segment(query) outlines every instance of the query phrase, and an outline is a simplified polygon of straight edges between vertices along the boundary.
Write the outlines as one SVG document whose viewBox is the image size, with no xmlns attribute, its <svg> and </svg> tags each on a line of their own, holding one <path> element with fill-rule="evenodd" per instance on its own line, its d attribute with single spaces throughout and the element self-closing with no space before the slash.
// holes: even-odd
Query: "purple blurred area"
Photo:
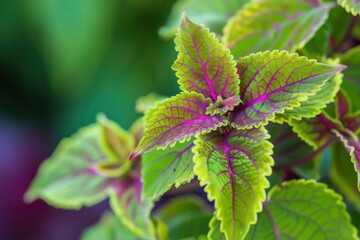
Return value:
<svg viewBox="0 0 360 240">
<path fill-rule="evenodd" d="M 90 208 L 74 211 L 56 209 L 41 200 L 28 204 L 24 203 L 23 196 L 41 163 L 50 156 L 61 139 L 74 133 L 80 128 L 94 122 L 97 113 L 103 112 L 126 129 L 140 116 L 134 110 L 136 98 L 154 92 L 163 95 L 172 95 L 178 91 L 175 77 L 170 67 L 176 56 L 173 42 L 160 39 L 158 35 L 158 28 L 165 22 L 174 1 L 158 0 L 151 1 L 139 0 L 91 0 L 29 0 L 25 1 L 13 0 L 0 1 L 0 240 L 65 240 L 79 239 L 81 232 L 99 219 L 102 212 L 110 207 L 107 201 Z"/>
<path fill-rule="evenodd" d="M 20 122 L 12 119 L 0 117 L 0 157 L 1 161 L 0 176 L 1 201 L 0 208 L 0 233 L 1 239 L 17 240 L 17 239 L 40 240 L 55 239 L 53 240 L 74 239 L 78 239 L 82 231 L 88 226 L 96 222 L 102 211 L 107 208 L 107 203 L 103 203 L 93 208 L 88 208 L 78 211 L 67 211 L 54 208 L 39 200 L 31 204 L 25 204 L 22 198 L 24 193 L 35 174 L 39 165 L 45 158 L 49 156 L 52 150 L 51 141 L 48 133 L 42 127 L 35 124 Z"/>
</svg>

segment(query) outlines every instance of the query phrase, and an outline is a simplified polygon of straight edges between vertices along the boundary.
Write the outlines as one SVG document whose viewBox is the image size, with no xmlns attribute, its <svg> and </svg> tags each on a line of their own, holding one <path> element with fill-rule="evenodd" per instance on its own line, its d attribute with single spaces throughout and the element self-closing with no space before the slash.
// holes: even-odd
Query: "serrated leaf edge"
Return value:
<svg viewBox="0 0 360 240">
<path fill-rule="evenodd" d="M 293 180 L 285 182 L 284 182 L 279 185 L 274 186 L 268 193 L 267 200 L 270 201 L 273 194 L 276 194 L 276 191 L 280 190 L 285 187 L 291 187 L 293 184 L 318 188 L 320 192 L 321 191 L 330 195 L 333 197 L 336 202 L 336 206 L 337 205 L 344 211 L 342 211 L 345 216 L 346 216 L 347 222 L 346 222 L 349 229 L 352 229 L 352 233 L 353 237 L 354 240 L 359 238 L 357 235 L 357 230 L 351 223 L 351 218 L 347 211 L 346 210 L 346 206 L 341 195 L 337 193 L 333 190 L 329 188 L 326 184 L 318 182 L 314 180 L 309 180 L 301 179 L 299 180 Z"/>
<path fill-rule="evenodd" d="M 193 163 L 194 161 L 194 171 L 199 181 L 199 185 L 204 188 L 204 190 L 207 194 L 209 201 L 214 201 L 215 209 L 214 216 L 221 222 L 220 227 L 220 231 L 225 234 L 224 225 L 222 222 L 223 218 L 222 216 L 221 209 L 215 198 L 208 189 L 209 188 L 207 184 L 209 180 L 209 178 L 204 179 L 200 179 L 199 175 L 200 176 L 207 176 L 204 173 L 204 169 L 206 169 L 206 166 L 204 166 L 204 161 L 201 160 L 202 156 L 198 153 L 201 147 L 202 140 L 198 138 L 194 141 L 195 145 L 192 150 L 194 154 Z M 270 139 L 270 135 L 269 135 L 264 127 L 259 128 L 266 136 L 261 140 L 264 140 L 264 151 L 268 151 L 263 155 L 268 157 L 272 164 L 268 166 L 268 168 L 264 170 L 264 177 L 270 176 L 272 173 L 272 166 L 274 165 L 274 161 L 272 157 L 273 151 L 273 144 L 266 139 Z M 257 220 L 257 213 L 261 212 L 263 208 L 262 202 L 266 201 L 266 193 L 265 189 L 270 187 L 269 181 L 265 177 L 264 184 L 262 194 L 260 197 L 258 205 L 254 207 L 255 211 L 254 213 L 254 217 L 253 221 L 249 222 L 249 225 L 247 231 L 250 229 L 250 225 L 256 224 Z"/>
<path fill-rule="evenodd" d="M 271 114 L 266 120 L 261 123 L 257 124 L 249 125 L 242 127 L 239 126 L 235 123 L 231 123 L 231 126 L 240 130 L 247 129 L 252 129 L 253 127 L 258 128 L 261 126 L 265 126 L 270 122 L 276 122 L 276 114 L 282 114 L 287 110 L 291 110 L 293 109 L 301 106 L 301 102 L 308 100 L 309 97 L 314 95 L 321 90 L 321 89 L 325 84 L 331 77 L 328 78 L 328 79 L 324 81 L 322 85 L 317 85 L 317 87 L 315 87 L 307 94 L 303 94 L 297 102 L 291 107 L 286 107 L 280 111 Z M 283 50 L 274 50 L 272 51 L 265 51 L 261 52 L 253 53 L 244 57 L 240 58 L 239 61 L 242 59 L 252 57 L 256 58 L 261 57 L 265 54 L 270 55 L 276 54 L 283 55 L 287 55 L 291 57 L 295 55 L 299 60 L 302 59 L 309 62 L 320 65 L 325 65 L 333 67 L 336 67 L 328 64 L 320 63 L 315 59 L 310 59 L 305 56 L 301 56 L 297 53 L 290 53 L 289 51 Z M 337 65 L 337 68 L 334 69 L 335 74 L 345 69 L 347 67 L 344 65 Z M 331 72 L 333 71 L 328 71 Z"/>
</svg>

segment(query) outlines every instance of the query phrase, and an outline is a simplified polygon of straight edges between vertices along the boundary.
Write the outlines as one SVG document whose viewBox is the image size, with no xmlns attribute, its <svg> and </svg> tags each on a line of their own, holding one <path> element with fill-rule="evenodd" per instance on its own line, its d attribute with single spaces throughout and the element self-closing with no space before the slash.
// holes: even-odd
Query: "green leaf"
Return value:
<svg viewBox="0 0 360 240">
<path fill-rule="evenodd" d="M 346 199 L 354 205 L 359 212 L 360 210 L 360 192 L 356 189 L 358 189 L 358 182 L 356 174 L 353 173 L 354 169 L 354 166 L 350 159 L 349 154 L 340 143 L 336 142 L 332 148 L 332 158 L 330 164 L 330 178 L 332 182 L 336 187 L 340 193 L 344 195 Z"/>
<path fill-rule="evenodd" d="M 110 193 L 110 204 L 113 210 L 124 226 L 125 226 L 142 239 L 153 239 L 156 233 L 152 222 L 150 218 L 150 213 L 152 209 L 153 205 L 152 201 L 148 199 L 140 200 L 141 188 L 141 184 L 140 179 L 135 177 L 136 178 L 131 178 L 123 179 L 121 185 L 119 184 L 117 188 L 112 189 Z"/>
<path fill-rule="evenodd" d="M 326 144 L 333 139 L 333 135 L 331 131 L 334 129 L 343 129 L 342 125 L 339 121 L 332 118 L 325 112 L 323 112 L 312 119 L 292 120 L 292 119 L 287 123 L 293 127 L 293 131 L 297 133 L 299 137 L 315 149 L 317 149 Z"/>
<path fill-rule="evenodd" d="M 358 188 L 360 191 L 360 144 L 359 139 L 355 134 L 348 130 L 346 131 L 340 131 L 333 129 L 332 132 L 336 135 L 338 139 L 343 145 L 350 156 L 351 157 L 351 161 L 354 165 L 355 172 L 357 173 L 358 179 Z"/>
<path fill-rule="evenodd" d="M 360 9 L 360 1 L 358 0 L 337 0 L 338 4 L 342 6 L 347 12 L 351 12 L 353 16 L 359 15 Z"/>
<path fill-rule="evenodd" d="M 195 166 L 194 170 L 200 181 L 200 185 L 206 185 L 205 190 L 208 194 L 208 198 L 215 201 L 216 216 L 221 222 L 221 231 L 225 233 L 227 239 L 242 239 L 247 232 L 251 224 L 256 223 L 256 213 L 262 210 L 261 202 L 265 200 L 265 189 L 270 185 L 266 179 L 271 173 L 271 167 L 273 164 L 273 160 L 270 155 L 272 154 L 272 144 L 266 140 L 269 136 L 264 128 L 254 128 L 249 130 L 240 130 L 234 129 L 227 133 L 222 133 L 219 131 L 200 135 L 198 140 L 195 141 L 196 146 L 194 149 L 195 156 L 194 158 Z"/>
<path fill-rule="evenodd" d="M 192 140 L 188 142 L 178 143 L 174 147 L 169 147 L 164 150 L 154 150 L 142 155 L 142 181 L 143 183 L 142 196 L 156 200 L 174 185 L 177 187 L 190 182 L 194 176 L 192 158 L 193 160 L 193 154 L 191 150 L 194 145 Z"/>
<path fill-rule="evenodd" d="M 154 109 L 150 109 L 146 114 L 145 119 L 145 129 L 144 136 L 140 143 L 131 156 L 131 159 L 145 152 L 155 149 L 164 148 L 169 145 L 173 145 L 178 141 L 182 142 L 189 139 L 196 134 L 202 132 L 206 132 L 216 128 L 226 123 L 226 120 L 221 116 L 212 116 L 206 115 L 206 109 L 211 103 L 201 95 L 194 92 L 184 92 L 158 103 Z"/>
<path fill-rule="evenodd" d="M 208 231 L 208 224 L 210 220 L 212 215 L 209 210 L 209 207 L 206 208 L 207 203 L 198 197 L 189 195 L 190 196 L 177 197 L 168 201 L 156 212 L 155 216 L 159 218 L 167 224 L 169 229 L 169 239 L 181 239 L 193 237 L 193 239 L 202 235 L 206 235 Z"/>
<path fill-rule="evenodd" d="M 39 197 L 48 203 L 57 207 L 64 208 L 78 209 L 84 206 L 91 206 L 101 201 L 107 197 L 109 189 L 118 182 L 117 177 L 128 171 L 130 164 L 126 157 L 117 154 L 122 151 L 120 144 L 125 148 L 133 146 L 133 138 L 114 123 L 102 117 L 101 123 L 96 123 L 79 130 L 77 133 L 70 138 L 62 140 L 51 157 L 42 164 L 37 174 L 25 196 L 26 201 L 30 202 Z M 130 152 L 131 148 L 126 151 Z"/>
<path fill-rule="evenodd" d="M 220 1 L 216 0 L 178 0 L 174 5 L 172 9 L 169 17 L 165 25 L 159 29 L 159 33 L 162 37 L 167 38 L 174 38 L 176 30 L 182 13 L 185 11 L 188 16 L 195 21 L 203 23 L 207 26 L 214 32 L 221 34 L 223 26 L 224 26 L 229 18 L 235 14 L 237 10 L 241 8 L 245 3 L 249 2 L 249 0 L 224 0 Z"/>
<path fill-rule="evenodd" d="M 300 57 L 296 54 L 291 54 L 286 51 L 276 51 L 253 54 L 244 58 L 240 58 L 237 66 L 241 81 L 240 88 L 240 97 L 243 102 L 233 120 L 233 126 L 239 128 L 250 128 L 261 124 L 265 124 L 269 121 L 274 120 L 275 113 L 279 114 L 283 112 L 300 106 L 301 102 L 308 100 L 309 97 L 317 93 L 326 82 L 329 79 L 338 72 L 344 69 L 344 66 L 333 66 L 319 63 L 315 60 L 310 60 L 305 57 Z"/>
<path fill-rule="evenodd" d="M 242 8 L 227 24 L 224 29 L 223 42 L 231 51 L 235 57 L 240 57 L 254 52 L 278 49 L 283 49 L 291 51 L 301 48 L 313 37 L 315 33 L 324 23 L 328 16 L 328 13 L 333 4 L 312 3 L 300 0 L 259 0 L 253 1 Z"/>
<path fill-rule="evenodd" d="M 347 27 L 339 27 L 339 22 L 341 22 L 343 26 L 349 26 L 349 24 L 351 24 L 352 19 L 352 15 L 347 13 L 341 6 L 337 5 L 337 6 L 333 8 L 330 12 L 329 17 L 326 22 L 326 23 L 330 25 L 330 27 L 331 35 L 329 40 L 330 46 L 333 50 L 337 50 L 339 49 L 335 49 L 340 47 L 341 43 L 345 38 L 348 33 L 347 34 L 348 29 Z M 334 0 L 330 0 L 334 2 L 336 1 Z"/>
<path fill-rule="evenodd" d="M 215 103 L 220 95 L 222 100 L 231 97 L 238 97 L 239 91 L 239 77 L 236 73 L 235 62 L 229 50 L 222 45 L 213 33 L 209 33 L 209 30 L 203 26 L 193 22 L 184 15 L 181 20 L 175 40 L 177 50 L 179 54 L 172 68 L 176 71 L 176 75 L 179 79 L 180 89 L 184 91 L 195 91 L 210 99 Z"/>
<path fill-rule="evenodd" d="M 324 109 L 329 103 L 334 102 L 335 97 L 340 88 L 342 82 L 343 74 L 337 73 L 327 81 L 325 83 L 321 88 L 315 95 L 309 96 L 307 100 L 302 102 L 300 106 L 289 110 L 285 110 L 285 112 L 281 114 L 277 114 L 273 122 L 281 123 L 289 121 L 289 119 L 294 119 L 299 120 L 303 118 L 311 118 L 321 113 L 321 109 Z M 339 61 L 334 61 L 328 60 L 327 63 L 333 64 L 337 64 Z"/>
<path fill-rule="evenodd" d="M 139 239 L 137 235 L 136 235 L 132 232 L 120 222 L 118 218 L 117 219 L 114 215 L 107 213 L 106 212 L 99 222 L 89 228 L 82 234 L 81 239 L 82 240 L 117 240 L 121 239 L 132 240 L 137 240 Z"/>
<path fill-rule="evenodd" d="M 351 240 L 358 239 L 356 228 L 351 225 L 349 215 L 346 211 L 345 205 L 342 201 L 342 197 L 332 190 L 327 188 L 325 184 L 319 183 L 312 180 L 307 181 L 303 180 L 285 182 L 271 189 L 268 195 L 267 200 L 264 204 L 264 211 L 259 215 L 259 219 L 257 224 L 251 227 L 246 239 L 292 239 L 303 240 L 314 239 L 318 240 L 333 239 Z"/>
</svg>

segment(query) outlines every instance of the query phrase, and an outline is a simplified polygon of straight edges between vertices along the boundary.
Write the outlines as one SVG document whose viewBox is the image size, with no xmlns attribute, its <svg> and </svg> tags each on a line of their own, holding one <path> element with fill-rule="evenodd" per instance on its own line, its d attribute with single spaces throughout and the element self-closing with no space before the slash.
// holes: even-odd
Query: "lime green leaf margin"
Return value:
<svg viewBox="0 0 360 240">
<path fill-rule="evenodd" d="M 130 164 L 127 158 L 132 149 L 134 144 L 133 137 L 118 126 L 103 116 L 99 118 L 100 123 L 96 123 L 81 129 L 75 134 L 69 138 L 62 140 L 51 157 L 42 164 L 34 180 L 25 195 L 25 199 L 28 203 L 38 198 L 44 199 L 47 203 L 59 208 L 78 209 L 84 206 L 91 206 L 101 201 L 107 197 L 109 189 L 119 180 L 116 178 L 120 176 L 129 169 Z M 123 152 L 127 149 L 127 153 Z"/>
<path fill-rule="evenodd" d="M 337 0 L 338 4 L 342 6 L 347 12 L 351 12 L 351 14 L 355 16 L 358 15 L 359 15 L 360 9 L 360 1 L 358 0 Z"/>
<path fill-rule="evenodd" d="M 233 240 L 242 239 L 246 234 L 251 224 L 256 223 L 256 213 L 262 210 L 262 203 L 265 199 L 265 188 L 270 187 L 266 177 L 271 174 L 271 167 L 274 163 L 271 157 L 273 145 L 266 140 L 270 137 L 262 126 L 260 129 L 255 128 L 248 130 L 240 130 L 234 129 L 228 133 L 214 132 L 200 135 L 198 140 L 195 141 L 194 156 L 195 167 L 194 170 L 202 186 L 206 185 L 205 190 L 208 194 L 209 200 L 215 200 L 216 216 L 221 222 L 221 231 L 224 232 L 227 238 Z"/>
<path fill-rule="evenodd" d="M 264 205 L 264 211 L 259 215 L 257 224 L 252 227 L 245 239 L 289 239 L 306 240 L 310 239 L 323 240 L 331 239 L 352 240 L 358 239 L 356 228 L 350 224 L 350 217 L 346 211 L 346 207 L 342 200 L 341 196 L 330 189 L 324 184 L 311 180 L 295 180 L 293 181 L 285 182 L 280 185 L 276 186 L 269 191 L 267 199 Z"/>
</svg>

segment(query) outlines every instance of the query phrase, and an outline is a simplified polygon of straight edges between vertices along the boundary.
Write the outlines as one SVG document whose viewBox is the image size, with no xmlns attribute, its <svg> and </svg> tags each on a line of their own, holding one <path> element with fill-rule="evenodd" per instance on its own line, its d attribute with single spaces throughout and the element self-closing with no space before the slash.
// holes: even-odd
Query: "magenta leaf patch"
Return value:
<svg viewBox="0 0 360 240">
<path fill-rule="evenodd" d="M 249 128 L 263 124 L 270 120 L 273 120 L 275 113 L 280 113 L 292 108 L 299 107 L 301 102 L 307 100 L 309 96 L 316 94 L 330 77 L 336 73 L 344 69 L 344 66 L 332 66 L 318 63 L 314 60 L 310 60 L 304 57 L 300 57 L 296 54 L 290 54 L 285 51 L 273 51 L 271 52 L 257 53 L 240 59 L 237 66 L 239 75 L 241 80 L 240 89 L 240 97 L 243 103 L 233 119 L 233 126 L 240 128 Z"/>
<path fill-rule="evenodd" d="M 222 45 L 213 33 L 209 33 L 209 29 L 205 28 L 201 25 L 194 23 L 183 14 L 175 40 L 176 45 L 176 50 L 180 53 L 172 68 L 176 71 L 176 76 L 178 77 L 181 90 L 190 92 L 195 91 L 210 99 L 215 103 L 219 95 L 223 99 L 231 97 L 238 97 L 239 91 L 239 78 L 236 73 L 235 62 L 229 50 Z"/>
<path fill-rule="evenodd" d="M 133 158 L 144 152 L 146 152 L 158 148 L 164 148 L 170 144 L 174 144 L 178 141 L 183 141 L 188 139 L 198 133 L 209 131 L 227 123 L 227 121 L 220 115 L 211 116 L 206 114 L 206 109 L 211 103 L 201 95 L 194 92 L 184 92 L 157 104 L 155 108 L 147 112 L 145 121 L 146 121 L 144 136 L 134 153 L 130 156 Z"/>
</svg>

